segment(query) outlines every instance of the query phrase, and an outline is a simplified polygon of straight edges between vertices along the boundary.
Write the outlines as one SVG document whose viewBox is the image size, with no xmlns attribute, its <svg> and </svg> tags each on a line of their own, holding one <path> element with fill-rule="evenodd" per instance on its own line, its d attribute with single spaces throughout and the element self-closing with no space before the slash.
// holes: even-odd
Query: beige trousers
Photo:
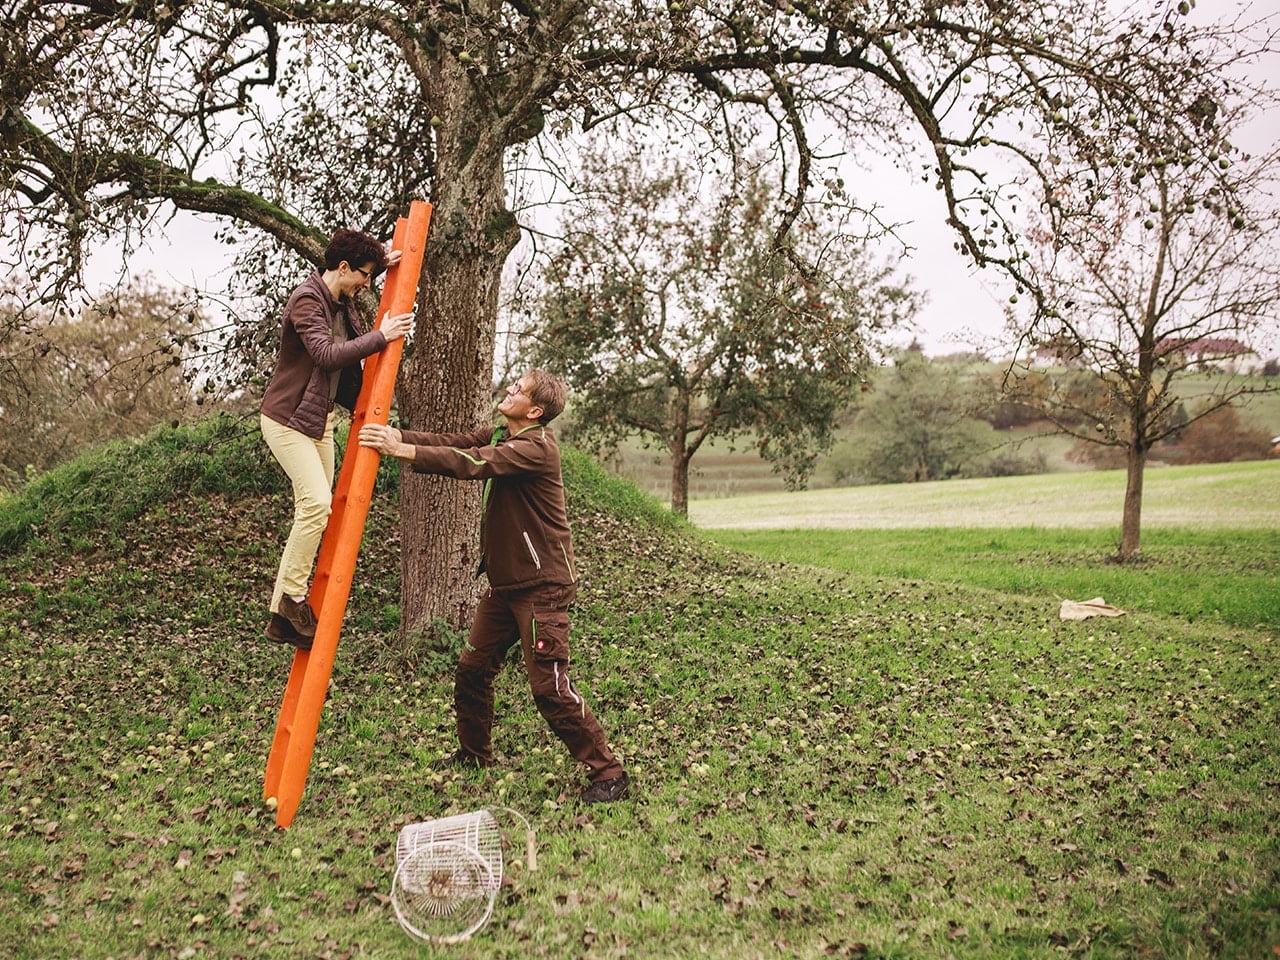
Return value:
<svg viewBox="0 0 1280 960">
<path fill-rule="evenodd" d="M 331 509 L 335 462 L 334 439 L 334 414 L 330 412 L 322 438 L 318 441 L 264 416 L 260 416 L 260 425 L 267 445 L 292 482 L 294 501 L 294 519 L 280 562 L 269 609 L 275 614 L 282 595 L 306 596 L 313 566 Z"/>
</svg>

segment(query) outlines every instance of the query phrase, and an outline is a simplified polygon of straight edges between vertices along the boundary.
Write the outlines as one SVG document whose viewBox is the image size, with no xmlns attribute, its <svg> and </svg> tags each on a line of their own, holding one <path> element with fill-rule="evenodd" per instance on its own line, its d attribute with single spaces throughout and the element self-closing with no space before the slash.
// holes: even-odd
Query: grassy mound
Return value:
<svg viewBox="0 0 1280 960">
<path fill-rule="evenodd" d="M 450 679 L 430 658 L 389 652 L 399 621 L 399 583 L 389 476 L 374 505 L 305 798 L 292 828 L 281 832 L 260 800 L 261 777 L 290 660 L 261 637 L 263 609 L 290 512 L 285 482 L 251 428 L 224 420 L 110 449 L 51 474 L 5 505 L 6 550 L 0 561 L 0 825 L 0 955 L 18 957 L 760 957 L 1000 957 L 1262 956 L 1280 941 L 1280 770 L 1273 742 L 1280 717 L 1274 637 L 1161 616 L 1062 624 L 1041 601 L 998 593 L 770 563 L 716 547 L 581 455 L 566 454 L 566 477 L 583 581 L 574 623 L 574 681 L 592 703 L 636 781 L 631 800 L 599 809 L 577 804 L 582 775 L 539 720 L 517 667 L 499 676 L 496 769 L 438 775 L 427 764 L 453 747 Z M 424 950 L 400 930 L 387 899 L 402 825 L 494 805 L 514 807 L 534 821 L 540 840 L 539 870 L 528 872 L 514 843 L 492 921 L 463 948 Z"/>
<path fill-rule="evenodd" d="M 0 522 L 0 551 L 14 551 L 33 537 L 62 542 L 74 538 L 90 538 L 104 531 L 117 532 L 160 504 L 165 504 L 183 492 L 195 497 L 218 496 L 237 498 L 263 494 L 277 487 L 281 474 L 263 448 L 256 424 L 221 414 L 187 428 L 159 427 L 143 440 L 118 442 L 103 446 L 36 478 L 17 494 L 5 500 Z"/>
</svg>

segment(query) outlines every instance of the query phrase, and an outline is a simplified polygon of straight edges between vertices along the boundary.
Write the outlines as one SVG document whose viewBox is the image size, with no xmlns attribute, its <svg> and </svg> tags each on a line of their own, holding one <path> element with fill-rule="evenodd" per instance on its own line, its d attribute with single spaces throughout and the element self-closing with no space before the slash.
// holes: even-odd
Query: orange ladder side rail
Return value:
<svg viewBox="0 0 1280 960">
<path fill-rule="evenodd" d="M 398 339 L 365 360 L 362 388 L 356 406 L 329 517 L 321 544 L 310 599 L 317 611 L 317 628 L 310 652 L 296 651 L 282 702 L 264 781 L 264 799 L 276 798 L 277 825 L 289 827 L 300 804 L 312 758 L 319 721 L 327 692 L 380 459 L 376 451 L 358 446 L 356 438 L 363 423 L 387 423 L 404 340 Z M 377 317 L 413 310 L 432 208 L 429 203 L 414 200 L 407 218 L 398 219 L 391 247 L 403 251 L 399 264 L 388 270 Z"/>
</svg>

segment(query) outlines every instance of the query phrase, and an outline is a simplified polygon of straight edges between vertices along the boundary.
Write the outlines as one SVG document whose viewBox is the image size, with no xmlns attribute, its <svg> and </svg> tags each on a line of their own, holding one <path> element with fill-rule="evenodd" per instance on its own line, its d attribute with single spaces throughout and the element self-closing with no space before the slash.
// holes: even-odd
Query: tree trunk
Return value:
<svg viewBox="0 0 1280 960">
<path fill-rule="evenodd" d="M 438 249 L 425 260 L 413 353 L 400 382 L 400 410 L 411 428 L 433 432 L 455 432 L 472 429 L 486 421 L 491 413 L 491 362 L 481 359 L 485 349 L 492 350 L 493 330 L 481 290 L 498 284 L 484 274 L 500 275 L 501 267 L 454 257 Z M 402 633 L 409 634 L 430 628 L 439 621 L 460 630 L 468 621 L 478 594 L 480 484 L 415 473 L 405 465 L 401 474 Z"/>
<path fill-rule="evenodd" d="M 1122 521 L 1122 533 L 1117 559 L 1124 563 L 1140 552 L 1141 516 L 1145 462 L 1151 442 L 1151 406 L 1153 398 L 1153 376 L 1156 366 L 1156 332 L 1160 315 L 1159 308 L 1165 264 L 1168 256 L 1170 239 L 1168 182 L 1162 173 L 1156 177 L 1160 193 L 1162 226 L 1144 308 L 1142 325 L 1138 337 L 1136 371 L 1127 381 L 1128 392 L 1125 398 L 1130 426 L 1130 440 L 1126 451 L 1127 475 Z"/>
<path fill-rule="evenodd" d="M 1127 561 L 1140 552 L 1141 517 L 1146 447 L 1140 443 L 1133 443 L 1127 449 L 1127 471 L 1126 488 L 1123 509 L 1121 540 L 1117 556 L 1121 562 Z"/>
<path fill-rule="evenodd" d="M 504 151 L 485 124 L 483 109 L 462 101 L 446 114 L 437 148 L 438 165 L 433 190 L 433 213 L 419 295 L 412 355 L 402 369 L 398 393 L 400 410 L 412 429 L 434 432 L 468 431 L 494 420 L 492 385 L 496 315 L 503 264 L 519 237 L 519 227 L 505 204 Z M 401 474 L 402 634 L 433 629 L 440 620 L 456 631 L 465 628 L 483 583 L 476 578 L 479 557 L 480 483 L 414 474 L 406 466 Z"/>
<path fill-rule="evenodd" d="M 684 455 L 683 450 L 674 450 L 671 456 L 671 510 L 680 517 L 687 518 L 688 514 L 688 483 L 689 459 Z"/>
<path fill-rule="evenodd" d="M 671 463 L 671 510 L 680 517 L 687 518 L 688 512 L 688 472 L 692 454 L 687 448 L 686 443 L 691 399 L 684 390 L 677 390 L 674 402 L 673 419 L 669 441 L 669 448 Z"/>
</svg>

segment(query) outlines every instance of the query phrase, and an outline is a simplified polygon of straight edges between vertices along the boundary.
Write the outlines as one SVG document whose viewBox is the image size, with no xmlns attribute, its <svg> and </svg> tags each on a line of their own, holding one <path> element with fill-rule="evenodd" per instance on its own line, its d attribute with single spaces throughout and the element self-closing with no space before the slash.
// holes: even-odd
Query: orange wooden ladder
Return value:
<svg viewBox="0 0 1280 960">
<path fill-rule="evenodd" d="M 266 769 L 263 799 L 275 798 L 277 825 L 288 828 L 300 804 L 313 754 L 318 725 L 327 692 L 380 459 L 378 452 L 359 446 L 356 438 L 363 423 L 387 423 L 404 341 L 399 338 L 365 359 L 363 380 L 333 498 L 331 512 L 321 544 L 310 598 L 319 622 L 310 652 L 295 652 Z M 398 219 L 391 247 L 402 251 L 400 262 L 387 271 L 377 317 L 413 310 L 432 208 L 428 202 L 412 201 L 408 217 Z"/>
</svg>

